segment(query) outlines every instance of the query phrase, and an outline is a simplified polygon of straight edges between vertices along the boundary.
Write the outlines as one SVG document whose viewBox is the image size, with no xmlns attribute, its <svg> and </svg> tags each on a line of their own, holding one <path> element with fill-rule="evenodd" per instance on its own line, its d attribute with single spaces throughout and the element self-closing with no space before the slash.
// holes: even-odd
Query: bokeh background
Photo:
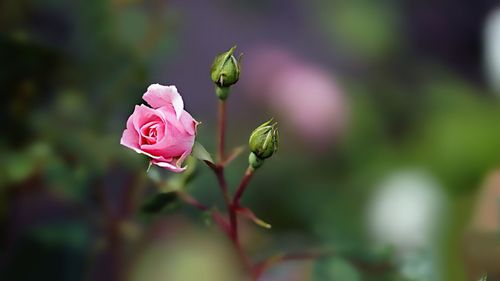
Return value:
<svg viewBox="0 0 500 281">
<path fill-rule="evenodd" d="M 201 124 L 197 140 L 214 152 L 216 103 L 208 71 L 214 55 L 236 44 L 243 55 L 241 78 L 229 98 L 228 146 L 245 145 L 252 129 L 272 115 L 280 122 L 281 150 L 259 170 L 242 202 L 274 227 L 269 231 L 249 223 L 242 225 L 243 244 L 255 261 L 281 252 L 333 251 L 335 255 L 316 260 L 291 261 L 274 266 L 260 280 L 307 280 L 454 281 L 477 280 L 486 272 L 491 280 L 500 280 L 500 12 L 494 0 L 427 1 L 229 0 L 195 1 L 191 0 L 4 0 L 0 2 L 0 83 L 2 95 L 0 106 L 0 275 L 2 280 L 241 280 L 232 248 L 208 218 L 164 193 L 159 198 L 159 180 L 184 181 L 168 172 L 155 169 L 146 174 L 147 159 L 118 144 L 126 120 L 150 83 L 176 84 L 189 111 Z M 204 165 L 192 163 L 186 190 L 201 201 L 223 207 L 214 177 Z M 245 152 L 226 172 L 232 187 L 237 183 L 246 166 Z"/>
</svg>

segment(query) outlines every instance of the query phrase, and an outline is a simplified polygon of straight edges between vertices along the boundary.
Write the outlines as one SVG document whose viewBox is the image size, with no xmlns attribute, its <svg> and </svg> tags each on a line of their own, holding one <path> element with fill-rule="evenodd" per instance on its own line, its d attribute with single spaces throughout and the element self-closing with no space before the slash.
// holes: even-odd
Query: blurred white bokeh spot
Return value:
<svg viewBox="0 0 500 281">
<path fill-rule="evenodd" d="M 368 210 L 368 220 L 369 228 L 374 239 L 378 243 L 394 247 L 397 252 L 402 253 L 412 251 L 429 247 L 436 239 L 437 229 L 443 216 L 445 202 L 442 190 L 436 181 L 431 177 L 423 172 L 417 171 L 404 171 L 391 174 L 381 183 L 370 204 Z"/>
<path fill-rule="evenodd" d="M 497 94 L 500 95 L 500 6 L 491 12 L 487 18 L 485 23 L 484 36 L 485 60 L 486 72 L 491 85 Z"/>
</svg>

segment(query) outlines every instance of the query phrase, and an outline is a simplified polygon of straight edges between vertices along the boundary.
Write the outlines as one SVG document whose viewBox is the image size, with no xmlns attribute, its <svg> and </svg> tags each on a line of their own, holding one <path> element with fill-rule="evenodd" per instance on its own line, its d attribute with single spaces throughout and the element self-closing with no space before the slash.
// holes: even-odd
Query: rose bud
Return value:
<svg viewBox="0 0 500 281">
<path fill-rule="evenodd" d="M 228 88 L 239 80 L 240 72 L 240 68 L 239 61 L 235 58 L 233 54 L 237 46 L 233 46 L 231 49 L 226 52 L 220 54 L 216 56 L 212 65 L 211 70 L 211 77 L 212 81 L 216 84 L 216 94 L 221 100 L 225 100 L 227 98 L 229 90 Z"/>
<path fill-rule="evenodd" d="M 149 86 L 143 98 L 151 107 L 144 105 L 136 106 L 134 111 L 128 120 L 120 142 L 123 145 L 139 153 L 146 155 L 151 158 L 151 163 L 175 172 L 182 172 L 186 168 L 181 166 L 184 160 L 190 155 L 195 141 L 197 122 L 188 112 L 184 110 L 184 104 L 181 96 L 178 92 L 175 86 L 163 86 L 159 84 L 154 84 Z"/>
<path fill-rule="evenodd" d="M 277 122 L 273 123 L 273 119 L 270 120 L 261 125 L 253 131 L 249 139 L 249 146 L 251 153 L 249 160 L 252 165 L 255 164 L 260 165 L 258 160 L 263 160 L 270 157 L 277 151 L 278 147 L 278 133 Z"/>
</svg>

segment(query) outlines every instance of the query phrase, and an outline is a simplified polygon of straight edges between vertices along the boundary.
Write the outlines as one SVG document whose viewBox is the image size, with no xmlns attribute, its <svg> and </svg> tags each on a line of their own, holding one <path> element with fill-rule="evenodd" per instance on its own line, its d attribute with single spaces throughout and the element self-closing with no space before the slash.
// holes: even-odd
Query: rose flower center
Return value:
<svg viewBox="0 0 500 281">
<path fill-rule="evenodd" d="M 155 144 L 157 143 L 162 129 L 160 124 L 156 122 L 151 122 L 142 126 L 141 131 L 141 144 L 149 144 L 147 145 Z"/>
</svg>

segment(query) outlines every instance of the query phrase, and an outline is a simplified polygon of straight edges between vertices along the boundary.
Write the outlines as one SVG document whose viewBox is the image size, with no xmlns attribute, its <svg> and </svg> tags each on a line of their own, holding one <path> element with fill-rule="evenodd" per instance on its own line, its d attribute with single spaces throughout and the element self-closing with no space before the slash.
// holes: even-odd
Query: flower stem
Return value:
<svg viewBox="0 0 500 281">
<path fill-rule="evenodd" d="M 218 183 L 222 193 L 229 217 L 229 231 L 228 235 L 234 246 L 245 268 L 249 273 L 253 281 L 255 279 L 251 262 L 242 247 L 239 239 L 238 228 L 238 220 L 236 211 L 238 206 L 234 205 L 228 190 L 228 185 L 224 175 L 225 147 L 226 112 L 226 104 L 224 100 L 219 100 L 218 109 L 218 124 L 217 147 L 217 163 L 208 166 L 214 171 L 217 178 Z"/>
<path fill-rule="evenodd" d="M 224 198 L 225 203 L 228 213 L 231 213 L 231 207 L 230 205 L 231 201 L 228 189 L 228 185 L 225 178 L 224 173 L 224 168 L 223 164 L 224 158 L 225 136 L 226 118 L 226 105 L 225 100 L 219 100 L 218 109 L 218 124 L 217 147 L 217 164 L 210 166 L 214 172 L 217 178 L 218 183 Z M 230 235 L 234 236 L 232 230 Z"/>
<path fill-rule="evenodd" d="M 218 140 L 217 159 L 219 164 L 221 164 L 224 160 L 225 135 L 226 119 L 226 102 L 223 100 L 219 100 L 218 111 Z"/>
<path fill-rule="evenodd" d="M 238 229 L 237 209 L 239 206 L 239 201 L 255 170 L 249 165 L 243 177 L 235 195 L 230 205 L 230 220 L 231 232 L 233 236 L 233 241 L 235 245 L 237 251 L 241 258 L 243 262 L 245 267 L 250 274 L 252 280 L 257 280 L 257 277 L 254 271 L 250 260 L 243 250 L 240 244 Z"/>
<path fill-rule="evenodd" d="M 224 175 L 225 155 L 226 115 L 226 104 L 225 100 L 221 99 L 218 105 L 218 123 L 217 146 L 217 164 L 209 163 L 209 167 L 213 170 L 217 178 L 218 183 L 223 196 L 229 217 L 229 229 L 227 233 L 231 241 L 233 242 L 235 249 L 239 256 L 243 265 L 250 275 L 253 281 L 256 279 L 251 262 L 241 245 L 238 232 L 238 225 L 237 210 L 239 203 L 239 199 L 244 191 L 240 191 L 236 201 L 232 200 L 228 189 L 228 185 Z M 253 169 L 249 172 L 250 167 L 245 174 L 242 182 L 245 187 L 247 185 L 253 171 Z"/>
<path fill-rule="evenodd" d="M 187 193 L 183 191 L 178 191 L 177 193 L 180 199 L 184 201 L 186 203 L 202 211 L 208 211 L 209 209 L 209 208 L 190 195 Z"/>
<path fill-rule="evenodd" d="M 256 280 L 254 276 L 252 265 L 250 260 L 244 251 L 242 247 L 239 239 L 238 228 L 238 222 L 237 215 L 236 211 L 238 206 L 232 204 L 231 198 L 229 195 L 227 182 L 224 175 L 224 170 L 223 166 L 219 165 L 210 165 L 215 174 L 217 178 L 221 191 L 223 195 L 229 217 L 229 231 L 228 235 L 234 246 L 236 251 L 240 257 L 241 261 L 245 268 L 249 273 L 252 278 L 252 280 Z"/>
<path fill-rule="evenodd" d="M 249 165 L 245 172 L 245 173 L 242 179 L 234 196 L 232 203 L 233 206 L 237 207 L 239 206 L 239 202 L 248 184 L 254 173 L 255 169 L 250 166 L 252 165 Z"/>
<path fill-rule="evenodd" d="M 235 226 L 234 231 L 235 230 L 233 243 L 246 271 L 249 273 L 252 280 L 256 280 L 254 273 L 252 264 L 249 258 L 242 247 L 239 238 L 237 230 L 237 221 L 236 214 L 235 210 L 232 211 L 234 218 L 235 216 L 234 228 Z"/>
</svg>

